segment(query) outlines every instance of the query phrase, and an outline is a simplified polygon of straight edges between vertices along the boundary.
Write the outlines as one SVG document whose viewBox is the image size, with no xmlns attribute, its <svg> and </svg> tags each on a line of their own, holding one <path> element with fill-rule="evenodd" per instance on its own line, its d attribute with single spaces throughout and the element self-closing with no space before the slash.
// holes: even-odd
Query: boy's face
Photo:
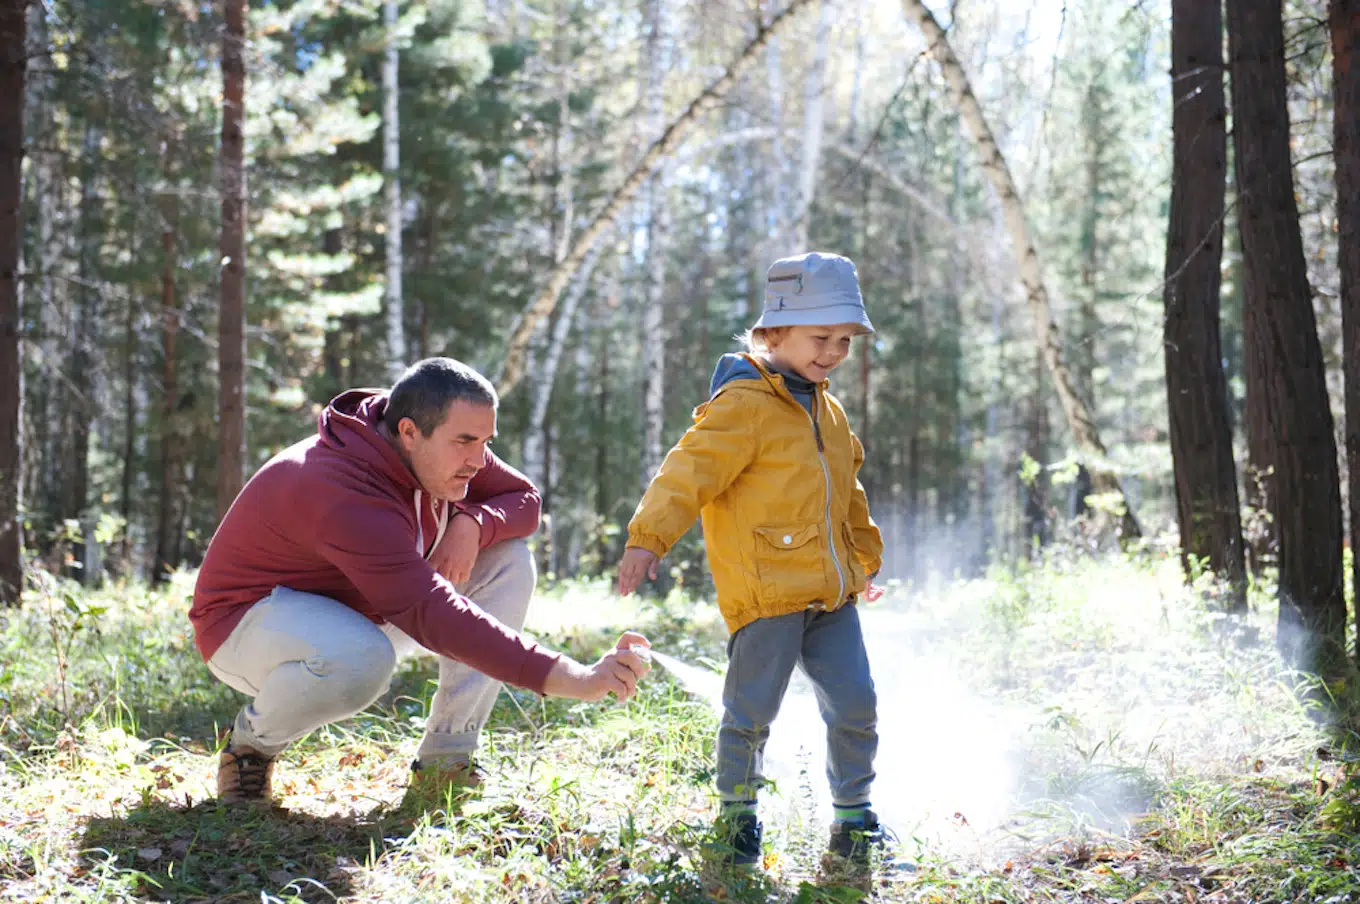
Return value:
<svg viewBox="0 0 1360 904">
<path fill-rule="evenodd" d="M 769 360 L 777 366 L 794 372 L 814 383 L 821 383 L 847 357 L 850 351 L 852 338 L 860 332 L 856 324 L 841 324 L 833 326 L 791 326 L 787 331 L 769 351 Z"/>
</svg>

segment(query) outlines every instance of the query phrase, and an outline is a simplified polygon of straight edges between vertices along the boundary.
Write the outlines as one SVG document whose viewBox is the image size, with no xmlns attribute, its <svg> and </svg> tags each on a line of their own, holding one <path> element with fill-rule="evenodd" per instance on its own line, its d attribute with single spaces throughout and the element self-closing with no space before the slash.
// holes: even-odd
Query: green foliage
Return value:
<svg viewBox="0 0 1360 904">
<path fill-rule="evenodd" d="M 208 799 L 218 726 L 225 725 L 242 700 L 212 678 L 187 640 L 182 601 L 190 575 L 178 575 L 163 592 L 131 585 L 94 596 L 69 584 L 52 586 L 52 606 L 32 598 L 0 631 L 0 894 L 92 900 L 194 899 L 481 901 L 572 900 L 845 902 L 863 899 L 863 887 L 829 885 L 817 864 L 825 839 L 796 786 L 769 796 L 766 869 L 733 875 L 702 855 L 709 824 L 715 711 L 663 671 L 647 677 L 638 700 L 623 706 L 544 699 L 518 690 L 501 696 L 478 758 L 490 778 L 486 793 L 414 813 L 399 806 L 435 682 L 433 662 L 405 662 L 386 697 L 357 717 L 320 730 L 284 754 L 275 783 L 288 810 L 240 810 Z M 921 826 L 897 825 L 914 870 L 883 871 L 872 888 L 876 899 L 982 904 L 1068 901 L 1078 888 L 1094 899 L 1192 900 L 1191 894 L 1229 887 L 1260 902 L 1319 900 L 1354 892 L 1355 778 L 1346 749 L 1317 731 L 1280 679 L 1273 649 L 1219 643 L 1222 618 L 1179 589 L 1175 557 L 1100 562 L 1054 549 L 1043 562 L 927 593 L 897 588 L 885 603 L 864 610 L 878 630 L 904 630 L 904 659 L 938 658 L 952 670 L 915 696 L 935 694 L 956 679 L 1025 715 L 1024 743 L 1013 752 L 1023 777 L 1009 806 L 1010 843 L 977 862 Z M 603 582 L 565 582 L 546 588 L 531 613 L 531 628 L 580 660 L 593 659 L 622 627 L 641 628 L 661 650 L 694 664 L 721 663 L 725 633 L 711 603 L 678 594 L 641 604 L 614 599 Z M 59 644 L 69 644 L 73 697 L 63 713 L 51 661 Z M 984 721 L 971 721 L 952 757 L 991 741 Z M 875 661 L 881 692 L 905 701 L 891 662 Z M 902 763 L 880 763 L 880 787 L 901 779 Z M 882 723 L 890 731 L 897 709 L 884 708 Z M 54 613 L 69 632 L 51 632 Z M 1160 726 L 1140 721 L 1155 709 Z"/>
</svg>

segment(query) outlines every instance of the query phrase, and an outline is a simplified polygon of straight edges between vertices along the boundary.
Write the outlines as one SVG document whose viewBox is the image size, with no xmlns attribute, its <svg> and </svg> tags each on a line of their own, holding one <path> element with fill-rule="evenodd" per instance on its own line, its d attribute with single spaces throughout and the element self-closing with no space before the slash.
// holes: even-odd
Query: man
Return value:
<svg viewBox="0 0 1360 904">
<path fill-rule="evenodd" d="M 630 647 L 646 638 L 625 632 L 616 648 L 590 668 L 541 647 L 519 634 L 535 584 L 534 561 L 524 541 L 538 526 L 541 500 L 532 484 L 487 449 L 496 432 L 497 396 L 488 380 L 452 358 L 430 358 L 410 367 L 389 391 L 351 390 L 335 398 L 319 418 L 318 434 L 282 451 L 263 466 L 243 488 L 212 539 L 200 570 L 190 614 L 198 647 L 214 676 L 254 699 L 239 712 L 218 765 L 218 798 L 232 802 L 268 801 L 274 759 L 292 742 L 322 725 L 360 712 L 387 690 L 398 653 L 417 646 L 440 656 L 439 682 L 413 772 L 414 788 L 478 784 L 470 758 L 503 681 L 548 695 L 594 701 L 610 693 L 627 700 L 649 667 Z"/>
</svg>

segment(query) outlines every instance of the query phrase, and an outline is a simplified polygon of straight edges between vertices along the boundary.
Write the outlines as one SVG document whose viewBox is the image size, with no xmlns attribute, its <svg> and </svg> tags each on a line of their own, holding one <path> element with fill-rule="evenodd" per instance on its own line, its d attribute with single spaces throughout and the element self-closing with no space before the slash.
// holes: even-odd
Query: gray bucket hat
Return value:
<svg viewBox="0 0 1360 904">
<path fill-rule="evenodd" d="M 863 333 L 874 333 L 874 328 L 867 316 L 859 287 L 855 265 L 847 258 L 833 254 L 810 252 L 802 255 L 777 260 L 767 271 L 763 312 L 752 329 L 797 325 L 830 326 L 842 324 L 857 324 Z"/>
</svg>

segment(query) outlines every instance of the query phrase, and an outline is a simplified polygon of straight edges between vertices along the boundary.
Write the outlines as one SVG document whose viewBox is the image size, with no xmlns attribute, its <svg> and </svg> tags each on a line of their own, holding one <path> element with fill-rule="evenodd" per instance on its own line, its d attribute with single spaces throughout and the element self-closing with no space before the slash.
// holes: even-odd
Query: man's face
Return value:
<svg viewBox="0 0 1360 904">
<path fill-rule="evenodd" d="M 424 490 L 432 496 L 450 502 L 457 502 L 465 497 L 469 481 L 486 463 L 488 445 L 496 434 L 496 409 L 491 406 L 457 399 L 449 407 L 444 419 L 429 436 L 423 436 L 412 420 L 404 417 L 397 425 L 397 437 L 413 473 Z"/>
<path fill-rule="evenodd" d="M 777 345 L 770 349 L 769 357 L 772 362 L 784 369 L 791 370 L 814 383 L 821 383 L 850 353 L 852 339 L 860 329 L 852 323 L 833 326 L 792 326 L 780 339 Z"/>
</svg>

